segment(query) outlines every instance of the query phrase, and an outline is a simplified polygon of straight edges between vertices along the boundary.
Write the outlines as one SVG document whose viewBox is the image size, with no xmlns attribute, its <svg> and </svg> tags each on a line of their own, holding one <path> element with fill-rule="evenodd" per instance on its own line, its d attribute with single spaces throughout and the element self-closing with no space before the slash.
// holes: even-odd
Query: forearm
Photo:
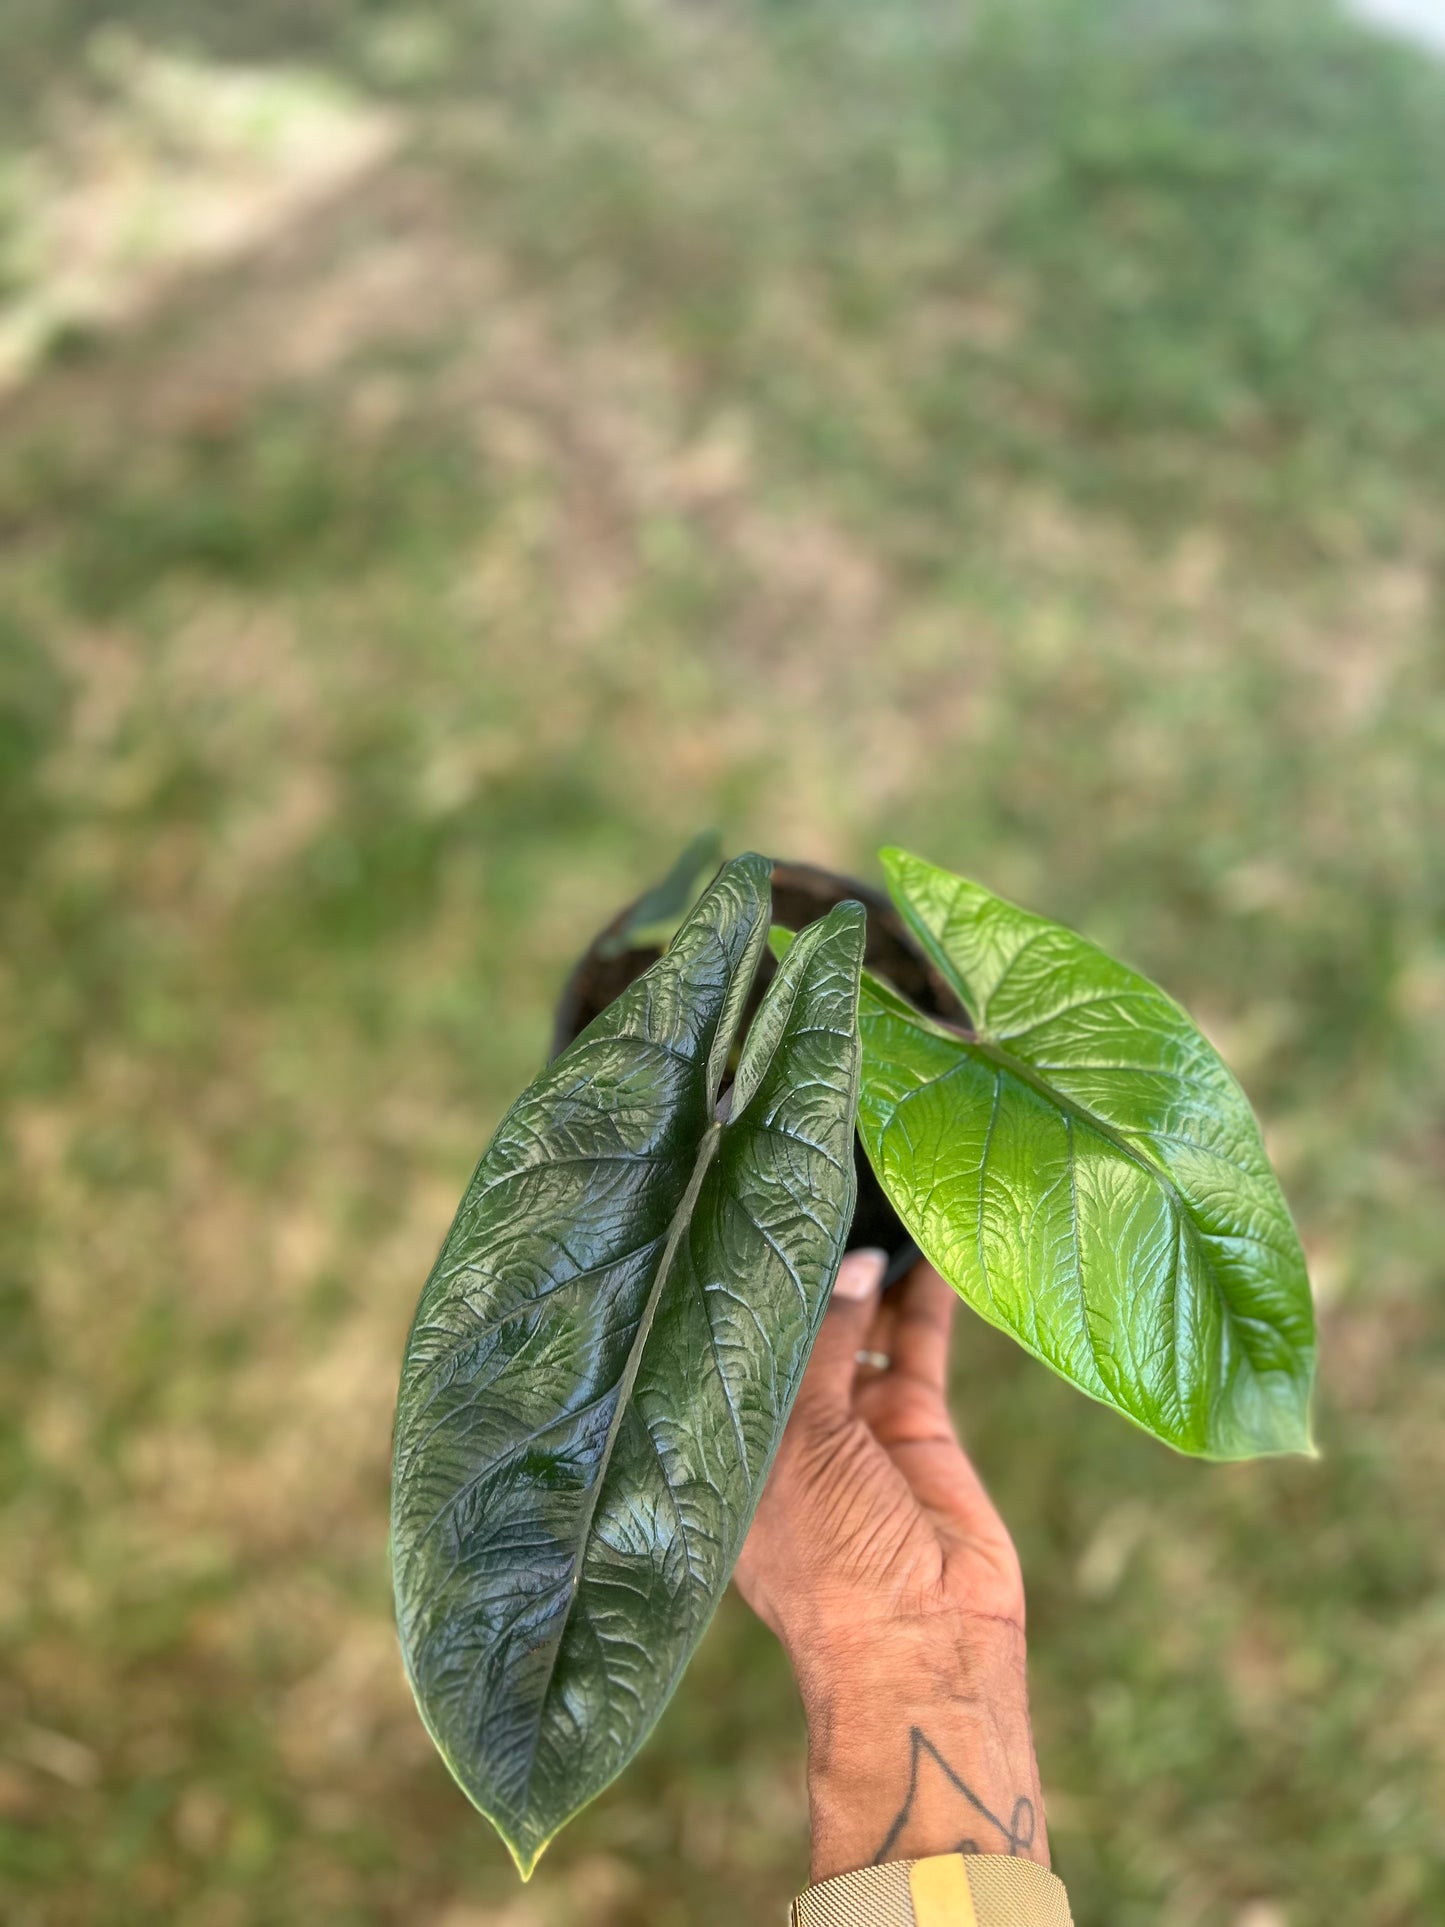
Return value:
<svg viewBox="0 0 1445 1927">
<path fill-rule="evenodd" d="M 1024 1635 L 1019 1624 L 959 1614 L 940 1615 L 913 1626 L 895 1626 L 873 1640 L 849 1631 L 788 1641 L 808 1721 L 813 1881 L 877 1862 L 955 1852 L 1013 1855 L 1048 1865 L 1048 1851 L 1027 1700 Z"/>
</svg>

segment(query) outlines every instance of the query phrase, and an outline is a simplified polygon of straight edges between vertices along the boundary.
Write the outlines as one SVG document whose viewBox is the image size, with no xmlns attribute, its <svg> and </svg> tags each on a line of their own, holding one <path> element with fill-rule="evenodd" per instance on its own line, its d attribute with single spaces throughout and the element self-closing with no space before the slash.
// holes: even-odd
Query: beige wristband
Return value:
<svg viewBox="0 0 1445 1927">
<path fill-rule="evenodd" d="M 793 1902 L 789 1927 L 1073 1927 L 1064 1886 L 1037 1862 L 1004 1856 L 947 1854 L 914 1861 L 894 1861 L 834 1877 L 812 1886 Z"/>
</svg>

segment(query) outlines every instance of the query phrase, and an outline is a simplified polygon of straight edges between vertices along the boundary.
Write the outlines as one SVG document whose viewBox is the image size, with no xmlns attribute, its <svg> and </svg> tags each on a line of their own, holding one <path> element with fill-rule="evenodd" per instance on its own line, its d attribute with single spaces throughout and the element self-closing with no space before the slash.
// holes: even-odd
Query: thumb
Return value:
<svg viewBox="0 0 1445 1927">
<path fill-rule="evenodd" d="M 863 1347 L 872 1324 L 889 1257 L 883 1250 L 864 1248 L 845 1254 L 798 1395 L 798 1414 L 806 1426 L 829 1428 L 846 1417 L 849 1408 L 859 1349 Z"/>
</svg>

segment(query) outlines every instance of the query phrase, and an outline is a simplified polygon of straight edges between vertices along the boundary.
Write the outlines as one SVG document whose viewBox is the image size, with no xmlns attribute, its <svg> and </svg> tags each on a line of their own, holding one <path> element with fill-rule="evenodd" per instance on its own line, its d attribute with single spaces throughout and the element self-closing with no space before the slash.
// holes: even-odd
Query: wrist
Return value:
<svg viewBox="0 0 1445 1927">
<path fill-rule="evenodd" d="M 869 1630 L 854 1628 L 790 1651 L 803 1699 L 809 1734 L 808 1777 L 815 1881 L 880 1860 L 962 1851 L 1027 1857 L 1049 1865 L 1041 1799 L 1028 1710 L 1022 1623 L 952 1612 Z"/>
</svg>

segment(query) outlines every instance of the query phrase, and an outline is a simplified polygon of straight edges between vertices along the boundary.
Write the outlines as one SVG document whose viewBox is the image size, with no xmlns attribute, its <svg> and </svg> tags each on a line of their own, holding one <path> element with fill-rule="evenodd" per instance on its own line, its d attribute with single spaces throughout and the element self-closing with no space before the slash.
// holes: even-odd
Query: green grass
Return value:
<svg viewBox="0 0 1445 1927">
<path fill-rule="evenodd" d="M 522 1900 L 503 1850 L 449 1782 L 408 1701 L 390 1627 L 384 1529 L 391 1397 L 413 1302 L 475 1155 L 544 1050 L 551 1003 L 574 953 L 704 823 L 747 845 L 870 872 L 875 845 L 894 839 L 1082 928 L 1146 968 L 1201 1016 L 1260 1107 L 1322 1296 L 1321 1462 L 1213 1469 L 1173 1461 L 970 1320 L 959 1334 L 958 1414 L 1024 1552 L 1049 1830 L 1081 1927 L 1412 1926 L 1445 1912 L 1440 1190 L 1445 1069 L 1445 543 L 1445 73 L 1308 5 L 787 3 L 243 7 L 151 0 L 127 10 L 138 36 L 211 59 L 308 60 L 403 117 L 401 158 L 287 240 L 175 291 L 142 325 L 68 345 L 0 414 L 0 1474 L 7 1555 L 0 1581 L 0 1913 L 28 1923 L 722 1923 L 779 1917 L 806 1864 L 799 1725 L 782 1660 L 733 1601 L 637 1766 L 554 1847 Z M 83 84 L 95 9 L 30 0 L 0 21 L 0 144 L 43 137 L 52 89 Z"/>
</svg>

